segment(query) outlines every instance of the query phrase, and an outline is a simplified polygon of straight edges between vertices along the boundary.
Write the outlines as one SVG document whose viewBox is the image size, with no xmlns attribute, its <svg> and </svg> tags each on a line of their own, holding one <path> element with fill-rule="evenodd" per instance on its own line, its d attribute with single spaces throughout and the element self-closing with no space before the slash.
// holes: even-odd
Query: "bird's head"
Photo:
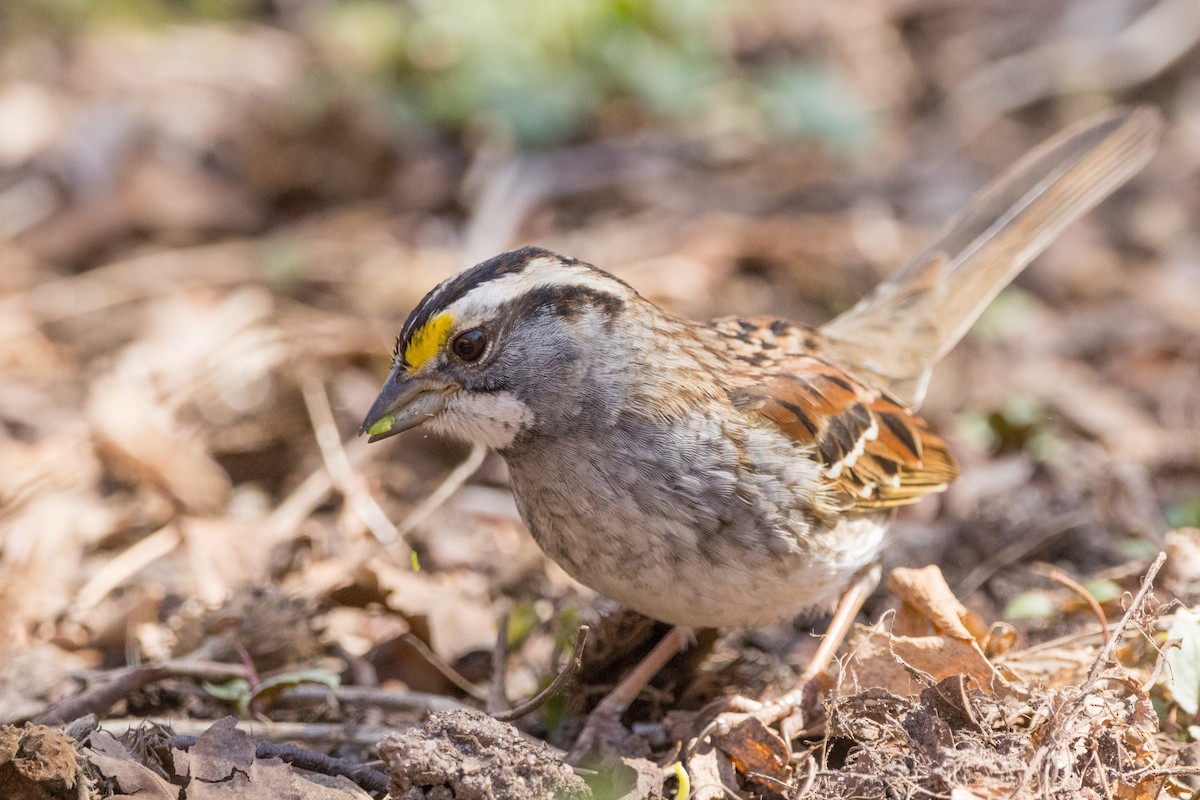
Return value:
<svg viewBox="0 0 1200 800">
<path fill-rule="evenodd" d="M 411 312 L 396 341 L 392 370 L 360 429 L 373 442 L 428 423 L 433 430 L 503 451 L 533 434 L 556 437 L 582 424 L 598 424 L 605 411 L 617 405 L 620 382 L 606 379 L 604 371 L 624 369 L 620 346 L 625 312 L 630 303 L 644 303 L 628 285 L 595 267 L 532 246 L 497 256 L 454 276 L 434 288 Z"/>
</svg>

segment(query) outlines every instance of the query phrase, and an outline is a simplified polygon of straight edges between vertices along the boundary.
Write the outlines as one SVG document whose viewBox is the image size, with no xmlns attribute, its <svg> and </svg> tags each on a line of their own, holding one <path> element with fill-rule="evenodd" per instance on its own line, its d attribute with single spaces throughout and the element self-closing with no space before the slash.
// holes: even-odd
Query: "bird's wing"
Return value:
<svg viewBox="0 0 1200 800">
<path fill-rule="evenodd" d="M 729 395 L 736 408 L 763 416 L 795 441 L 812 447 L 812 457 L 818 461 L 828 482 L 830 509 L 879 509 L 913 503 L 925 495 L 942 491 L 956 477 L 957 469 L 943 441 L 903 403 L 847 373 L 823 358 L 820 333 L 793 323 L 768 318 L 748 319 L 726 318 L 709 324 L 722 348 L 746 364 L 744 382 L 730 388 Z"/>
</svg>

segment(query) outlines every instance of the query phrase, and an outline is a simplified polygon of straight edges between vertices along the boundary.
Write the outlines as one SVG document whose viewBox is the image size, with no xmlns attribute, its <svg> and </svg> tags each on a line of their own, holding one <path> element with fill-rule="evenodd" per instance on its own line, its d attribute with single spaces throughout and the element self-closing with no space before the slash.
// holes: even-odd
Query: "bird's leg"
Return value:
<svg viewBox="0 0 1200 800">
<path fill-rule="evenodd" d="M 763 704 L 737 697 L 732 703 L 725 701 L 724 708 L 704 730 L 698 738 L 728 736 L 733 729 L 751 717 L 765 725 L 771 725 L 798 712 L 805 717 L 810 717 L 816 705 L 818 685 L 815 679 L 827 669 L 850 630 L 860 610 L 878 582 L 881 572 L 877 564 L 857 573 L 853 582 L 842 595 L 819 647 L 797 680 L 794 688 L 776 700 Z M 790 739 L 790 731 L 784 731 L 785 737 Z"/>
<path fill-rule="evenodd" d="M 816 706 L 818 685 L 815 679 L 826 671 L 846 638 L 864 604 L 874 590 L 880 578 L 880 568 L 876 564 L 860 573 L 842 596 L 819 647 L 799 677 L 794 688 L 783 696 L 767 706 L 774 713 L 779 712 L 772 722 L 782 719 L 796 711 L 809 718 Z"/>
<path fill-rule="evenodd" d="M 597 746 L 621 737 L 626 734 L 620 727 L 620 717 L 661 669 L 679 652 L 687 646 L 691 637 L 689 628 L 676 626 L 672 628 L 596 707 L 589 715 L 584 727 L 567 757 L 568 763 L 575 764 Z"/>
</svg>

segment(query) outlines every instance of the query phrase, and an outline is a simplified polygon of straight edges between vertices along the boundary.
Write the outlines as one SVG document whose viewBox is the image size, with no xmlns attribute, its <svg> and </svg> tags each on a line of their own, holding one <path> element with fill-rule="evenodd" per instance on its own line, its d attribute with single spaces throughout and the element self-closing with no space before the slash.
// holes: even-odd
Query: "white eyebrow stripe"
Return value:
<svg viewBox="0 0 1200 800">
<path fill-rule="evenodd" d="M 586 266 L 567 264 L 552 258 L 537 258 L 528 263 L 522 271 L 504 275 L 481 284 L 444 309 L 450 312 L 455 320 L 474 320 L 531 291 L 544 286 L 571 286 L 594 289 L 599 292 L 628 299 L 631 291 L 619 282 Z"/>
</svg>

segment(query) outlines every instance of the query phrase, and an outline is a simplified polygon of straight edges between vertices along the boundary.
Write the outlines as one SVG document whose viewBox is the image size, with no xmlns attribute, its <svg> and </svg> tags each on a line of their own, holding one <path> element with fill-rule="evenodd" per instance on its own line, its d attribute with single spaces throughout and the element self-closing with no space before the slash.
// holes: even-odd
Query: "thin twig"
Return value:
<svg viewBox="0 0 1200 800">
<path fill-rule="evenodd" d="M 288 496 L 270 513 L 262 526 L 263 536 L 267 544 L 291 535 L 302 522 L 309 517 L 316 508 L 323 503 L 335 487 L 328 469 L 323 465 L 318 467 L 290 492 Z M 368 449 L 366 439 L 350 442 L 344 449 L 347 459 L 353 468 L 367 459 L 370 454 L 379 451 Z"/>
<path fill-rule="evenodd" d="M 1032 654 L 1040 654 L 1048 652 L 1055 652 L 1081 644 L 1086 641 L 1092 639 L 1104 640 L 1109 632 L 1089 628 L 1076 631 L 1042 642 L 1036 643 L 1024 648 L 1019 651 L 1022 656 L 1028 656 Z"/>
<path fill-rule="evenodd" d="M 1006 545 L 956 583 L 952 590 L 956 597 L 965 598 L 971 595 L 1004 567 L 1016 562 L 1049 540 L 1065 533 L 1086 523 L 1090 518 L 1082 511 L 1071 511 L 1049 521 L 1040 528 L 1031 530 L 1031 535 L 1022 536 Z"/>
<path fill-rule="evenodd" d="M 1148 569 L 1139 589 L 1132 599 L 1125 613 L 1097 655 L 1084 682 L 1067 702 L 1044 714 L 1046 728 L 1040 738 L 1040 743 L 1027 764 L 1021 781 L 1009 796 L 1015 800 L 1036 774 L 1042 786 L 1049 786 L 1053 784 L 1051 772 L 1055 767 L 1052 755 L 1055 751 L 1061 751 L 1065 745 L 1058 740 L 1058 735 L 1071 720 L 1086 712 L 1085 705 L 1097 690 L 1097 686 L 1102 670 L 1114 662 L 1116 649 L 1137 614 L 1141 613 L 1152 588 L 1154 579 L 1166 558 L 1166 553 L 1160 553 Z M 1032 731 L 1036 725 L 1032 720 L 1027 727 Z"/>
<path fill-rule="evenodd" d="M 259 759 L 279 758 L 289 764 L 310 772 L 332 776 L 341 776 L 350 780 L 368 792 L 383 796 L 389 789 L 389 778 L 386 773 L 350 759 L 340 759 L 298 747 L 293 744 L 279 744 L 272 742 L 257 742 L 255 757 Z"/>
<path fill-rule="evenodd" d="M 559 692 L 565 683 L 578 672 L 581 667 L 582 657 L 590 628 L 586 625 L 582 625 L 578 632 L 571 660 L 546 688 L 533 697 L 508 711 L 490 714 L 495 719 L 502 722 L 511 722 L 524 716 L 539 708 Z"/>
<path fill-rule="evenodd" d="M 61 701 L 34 717 L 32 721 L 37 724 L 48 725 L 63 724 L 88 714 L 102 714 L 129 695 L 147 685 L 160 680 L 168 674 L 161 666 L 143 666 L 125 669 L 113 676 L 112 680 Z"/>
<path fill-rule="evenodd" d="M 1130 774 L 1130 778 L 1137 776 L 1137 782 L 1145 778 L 1150 777 L 1168 776 L 1167 777 L 1187 775 L 1192 776 L 1200 775 L 1200 766 L 1188 765 L 1169 765 L 1171 766 L 1151 767 L 1142 769 Z"/>
<path fill-rule="evenodd" d="M 62 724 L 89 714 L 103 714 L 119 702 L 147 685 L 172 677 L 190 677 L 205 680 L 225 680 L 246 675 L 243 666 L 212 662 L 186 661 L 168 661 L 158 664 L 122 668 L 101 674 L 109 679 L 102 683 L 51 706 L 33 719 L 37 724 L 51 725 Z"/>
<path fill-rule="evenodd" d="M 449 696 L 424 692 L 388 690 L 376 687 L 356 686 L 345 686 L 331 687 L 319 684 L 305 684 L 284 689 L 271 705 L 275 707 L 294 706 L 332 700 L 342 705 L 363 708 L 375 708 L 389 711 L 426 712 L 451 711 L 467 708 L 465 704 Z"/>
<path fill-rule="evenodd" d="M 491 661 L 492 671 L 490 685 L 485 708 L 490 715 L 507 710 L 510 706 L 506 686 L 509 624 L 510 620 L 508 611 L 504 611 L 499 618 L 496 641 L 493 649 Z"/>
<path fill-rule="evenodd" d="M 795 800 L 802 800 L 808 794 L 812 787 L 817 776 L 818 768 L 817 763 L 810 752 L 806 762 L 806 774 L 804 779 L 796 791 L 790 795 Z"/>
<path fill-rule="evenodd" d="M 1161 551 L 1149 568 L 1137 593 L 1133 599 L 1124 615 L 1098 655 L 1089 672 L 1084 687 L 1093 686 L 1102 668 L 1113 659 L 1113 655 L 1125 629 L 1130 623 L 1135 614 L 1139 612 L 1153 586 L 1153 581 L 1166 559 L 1166 553 Z"/>
<path fill-rule="evenodd" d="M 200 660 L 181 659 L 154 664 L 109 671 L 95 677 L 108 679 L 102 684 L 66 699 L 42 712 L 33 720 L 41 724 L 61 724 L 89 714 L 102 714 L 133 693 L 150 684 L 172 678 L 189 678 L 202 681 L 224 681 L 248 676 L 244 665 Z M 284 689 L 272 704 L 278 706 L 333 700 L 341 704 L 399 711 L 423 712 L 456 710 L 466 707 L 452 698 L 441 695 L 408 691 L 398 692 L 369 687 L 341 686 L 335 687 L 306 684 Z"/>
<path fill-rule="evenodd" d="M 1166 640 L 1157 650 L 1156 663 L 1146 681 L 1143 682 L 1142 690 L 1148 695 L 1157 683 L 1168 654 L 1173 648 L 1177 647 L 1181 644 L 1182 639 L 1176 638 Z"/>
<path fill-rule="evenodd" d="M 465 678 L 418 637 L 411 633 L 405 633 L 400 638 L 408 644 L 433 667 L 456 687 L 476 700 L 486 703 L 486 693 Z"/>
<path fill-rule="evenodd" d="M 146 566 L 176 549 L 183 540 L 175 524 L 168 524 L 137 542 L 115 557 L 107 560 L 77 593 L 71 608 L 72 615 L 78 615 L 92 608 L 128 578 Z"/>
<path fill-rule="evenodd" d="M 304 375 L 300 383 L 303 396 L 323 460 L 334 484 L 377 540 L 399 561 L 407 561 L 409 548 L 402 533 L 390 521 L 351 466 L 335 422 L 324 384 L 315 375 Z"/>
<path fill-rule="evenodd" d="M 255 720 L 238 720 L 238 727 L 253 738 L 373 746 L 405 724 L 380 727 L 358 727 L 344 723 L 308 723 L 274 722 Z M 127 731 L 149 725 L 160 725 L 169 728 L 182 735 L 201 735 L 214 723 L 210 720 L 163 717 L 106 718 L 99 723 L 101 728 L 117 738 Z"/>
<path fill-rule="evenodd" d="M 1109 634 L 1108 620 L 1103 608 L 1093 595 L 1082 585 L 1061 570 L 1050 565 L 1040 564 L 1033 564 L 1029 566 L 1033 572 L 1049 579 L 1061 585 L 1075 593 L 1087 604 L 1100 625 L 1103 637 L 1107 638 Z"/>
<path fill-rule="evenodd" d="M 1113 798 L 1112 788 L 1109 783 L 1105 767 L 1100 757 L 1098 750 L 1092 750 L 1088 765 L 1087 766 L 1093 769 L 1097 781 L 1103 788 L 1103 792 L 1102 796 L 1105 798 Z M 1086 767 L 1082 773 L 1086 775 Z"/>
<path fill-rule="evenodd" d="M 481 445 L 474 445 L 465 459 L 447 475 L 440 485 L 423 500 L 397 527 L 398 536 L 405 537 L 421 524 L 453 495 L 481 466 L 488 450 Z"/>
</svg>

